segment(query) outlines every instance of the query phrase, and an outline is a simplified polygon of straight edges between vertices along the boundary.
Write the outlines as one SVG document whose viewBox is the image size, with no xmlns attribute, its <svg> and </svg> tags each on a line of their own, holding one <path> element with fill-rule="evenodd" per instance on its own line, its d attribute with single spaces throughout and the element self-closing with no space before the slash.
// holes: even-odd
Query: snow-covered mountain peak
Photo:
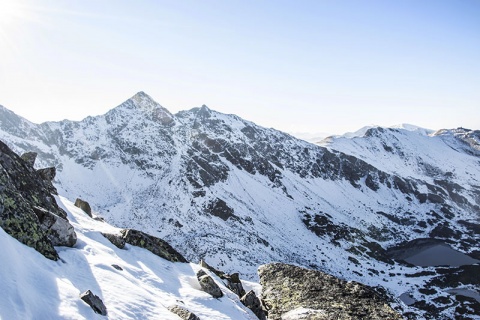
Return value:
<svg viewBox="0 0 480 320">
<path fill-rule="evenodd" d="M 165 108 L 155 101 L 148 95 L 142 91 L 140 91 L 119 106 L 111 110 L 106 114 L 119 113 L 124 113 L 129 117 L 137 118 L 140 116 L 140 120 L 143 118 L 149 119 L 160 123 L 164 125 L 171 125 L 174 121 L 174 116 Z"/>
</svg>

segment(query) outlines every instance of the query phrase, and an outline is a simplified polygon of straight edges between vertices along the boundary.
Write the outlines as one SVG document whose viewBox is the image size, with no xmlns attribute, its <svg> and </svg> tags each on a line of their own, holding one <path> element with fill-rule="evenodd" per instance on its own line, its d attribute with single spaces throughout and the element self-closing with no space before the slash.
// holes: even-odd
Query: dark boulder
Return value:
<svg viewBox="0 0 480 320">
<path fill-rule="evenodd" d="M 185 258 L 172 247 L 165 241 L 159 238 L 150 235 L 140 231 L 132 229 L 124 229 L 120 231 L 120 235 L 111 234 L 107 233 L 101 233 L 106 238 L 113 244 L 119 248 L 123 249 L 126 243 L 149 250 L 154 254 L 162 258 L 172 262 L 188 262 Z"/>
<path fill-rule="evenodd" d="M 219 298 L 223 296 L 223 293 L 220 288 L 217 284 L 213 279 L 213 278 L 206 274 L 205 270 L 201 270 L 197 272 L 197 278 L 201 287 L 203 291 L 211 295 L 215 298 Z"/>
<path fill-rule="evenodd" d="M 245 291 L 239 277 L 239 273 L 234 273 L 229 275 L 225 275 L 226 284 L 229 289 L 236 294 L 240 298 L 245 295 Z"/>
<path fill-rule="evenodd" d="M 283 319 L 288 312 L 288 319 L 401 319 L 403 318 L 388 305 L 386 297 L 382 297 L 371 287 L 352 281 L 348 282 L 319 271 L 310 270 L 291 265 L 279 263 L 273 263 L 259 267 L 260 284 L 261 282 L 263 289 L 261 298 L 268 313 L 268 319 Z M 310 313 L 309 317 L 305 318 L 299 310 Z"/>
<path fill-rule="evenodd" d="M 82 294 L 81 293 L 80 298 L 92 308 L 95 313 L 105 316 L 107 315 L 107 311 L 106 307 L 103 302 L 99 297 L 95 295 L 89 290 L 88 290 Z"/>
<path fill-rule="evenodd" d="M 168 310 L 173 313 L 177 315 L 179 317 L 184 320 L 200 320 L 200 318 L 185 308 L 181 306 L 175 305 L 168 307 Z"/>
<path fill-rule="evenodd" d="M 123 229 L 121 233 L 126 243 L 146 249 L 150 251 L 154 254 L 169 261 L 174 262 L 188 262 L 185 258 L 165 241 L 159 238 L 150 235 L 140 231 L 132 229 Z"/>
<path fill-rule="evenodd" d="M 248 308 L 257 316 L 259 320 L 266 320 L 266 316 L 262 306 L 261 302 L 257 296 L 256 295 L 254 291 L 250 290 L 250 291 L 241 297 L 241 302 Z"/>
<path fill-rule="evenodd" d="M 92 213 L 91 208 L 88 202 L 83 200 L 79 198 L 77 198 L 74 204 L 77 207 L 81 209 L 90 217 L 92 217 Z"/>
</svg>

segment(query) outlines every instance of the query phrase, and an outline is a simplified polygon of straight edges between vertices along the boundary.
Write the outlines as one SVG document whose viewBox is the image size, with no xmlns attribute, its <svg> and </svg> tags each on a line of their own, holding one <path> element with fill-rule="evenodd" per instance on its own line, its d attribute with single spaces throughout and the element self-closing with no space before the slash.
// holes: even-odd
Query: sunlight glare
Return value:
<svg viewBox="0 0 480 320">
<path fill-rule="evenodd" d="M 25 19 L 26 15 L 26 11 L 20 0 L 0 0 L 0 27 L 7 26 Z"/>
</svg>

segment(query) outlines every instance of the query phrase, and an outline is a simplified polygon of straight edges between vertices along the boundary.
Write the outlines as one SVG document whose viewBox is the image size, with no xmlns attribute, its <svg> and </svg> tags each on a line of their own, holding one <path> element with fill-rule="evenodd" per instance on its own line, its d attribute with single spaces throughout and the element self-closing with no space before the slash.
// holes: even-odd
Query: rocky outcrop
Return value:
<svg viewBox="0 0 480 320">
<path fill-rule="evenodd" d="M 26 162 L 11 150 L 4 143 L 0 141 L 0 226 L 9 234 L 24 244 L 33 248 L 49 259 L 58 260 L 58 255 L 53 246 L 58 245 L 74 246 L 76 239 L 76 235 L 72 227 L 66 218 L 66 213 L 58 206 L 52 194 L 57 192 L 51 183 L 47 183 L 32 166 L 32 161 Z M 30 160 L 34 157 L 25 157 Z"/>
<path fill-rule="evenodd" d="M 21 155 L 21 158 L 24 160 L 26 164 L 33 168 L 37 157 L 37 153 L 35 152 L 26 152 Z"/>
<path fill-rule="evenodd" d="M 112 234 L 108 233 L 102 233 L 102 235 L 106 238 L 113 244 L 120 249 L 123 249 L 126 243 L 124 239 L 121 235 Z"/>
<path fill-rule="evenodd" d="M 284 315 L 289 313 L 289 319 L 402 319 L 400 315 L 389 306 L 385 297 L 381 297 L 373 288 L 353 281 L 348 282 L 319 271 L 310 270 L 291 265 L 278 263 L 260 266 L 259 270 L 260 282 L 263 287 L 261 298 L 268 312 L 268 319 L 284 319 Z M 293 318 L 294 311 L 300 308 L 309 309 L 311 317 L 299 317 L 303 313 L 296 312 L 299 316 Z"/>
<path fill-rule="evenodd" d="M 174 262 L 188 262 L 184 257 L 166 242 L 163 240 L 140 231 L 132 229 L 122 229 L 119 235 L 104 233 L 101 234 L 105 237 L 116 246 L 121 249 L 123 249 L 126 243 L 146 249 L 150 251 L 154 254 L 169 261 Z"/>
<path fill-rule="evenodd" d="M 181 306 L 177 305 L 173 305 L 173 306 L 168 307 L 168 310 L 173 313 L 177 315 L 179 317 L 184 320 L 200 320 L 200 318 L 193 313 L 191 312 L 187 309 Z"/>
<path fill-rule="evenodd" d="M 95 313 L 105 316 L 107 315 L 107 311 L 106 307 L 103 302 L 99 297 L 95 295 L 89 290 L 88 290 L 80 295 L 81 300 L 82 300 L 86 303 L 93 309 Z"/>
<path fill-rule="evenodd" d="M 54 246 L 65 246 L 72 247 L 76 244 L 77 238 L 75 231 L 72 225 L 65 219 L 55 214 L 40 207 L 33 207 L 33 211 L 37 216 L 39 220 L 41 228 L 46 232 L 48 238 Z"/>
<path fill-rule="evenodd" d="M 243 296 L 241 298 L 241 302 L 248 308 L 257 316 L 259 320 L 266 320 L 266 316 L 262 306 L 261 302 L 257 296 L 256 295 L 254 291 L 251 290 Z"/>
<path fill-rule="evenodd" d="M 81 209 L 90 217 L 92 217 L 91 207 L 90 206 L 88 202 L 83 200 L 79 198 L 77 198 L 74 204 L 77 207 Z"/>
<path fill-rule="evenodd" d="M 233 292 L 240 298 L 245 295 L 245 291 L 242 284 L 238 273 L 232 273 L 234 274 L 224 276 L 227 283 L 227 288 L 228 288 Z"/>
<path fill-rule="evenodd" d="M 54 179 L 56 175 L 56 168 L 54 167 L 47 167 L 49 168 L 38 169 L 37 171 L 42 179 L 48 182 L 52 182 Z"/>
<path fill-rule="evenodd" d="M 223 296 L 223 293 L 220 288 L 213 279 L 213 278 L 206 274 L 205 270 L 201 270 L 197 272 L 197 278 L 201 287 L 203 291 L 211 295 L 215 298 L 219 298 Z"/>
</svg>

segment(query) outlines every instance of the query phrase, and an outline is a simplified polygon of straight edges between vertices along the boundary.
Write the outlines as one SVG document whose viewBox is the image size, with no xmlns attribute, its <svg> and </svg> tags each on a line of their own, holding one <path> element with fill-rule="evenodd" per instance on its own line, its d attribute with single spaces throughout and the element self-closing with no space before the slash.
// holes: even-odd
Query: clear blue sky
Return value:
<svg viewBox="0 0 480 320">
<path fill-rule="evenodd" d="M 144 91 L 172 112 L 204 105 L 225 113 L 233 113 L 262 125 L 290 132 L 317 132 L 340 133 L 352 131 L 369 124 L 388 125 L 409 123 L 433 129 L 462 126 L 480 130 L 480 0 L 377 0 L 254 1 L 246 0 L 137 1 L 117 0 L 0 0 L 0 104 L 35 122 L 68 118 L 73 120 L 104 113 L 139 91 Z"/>
</svg>

